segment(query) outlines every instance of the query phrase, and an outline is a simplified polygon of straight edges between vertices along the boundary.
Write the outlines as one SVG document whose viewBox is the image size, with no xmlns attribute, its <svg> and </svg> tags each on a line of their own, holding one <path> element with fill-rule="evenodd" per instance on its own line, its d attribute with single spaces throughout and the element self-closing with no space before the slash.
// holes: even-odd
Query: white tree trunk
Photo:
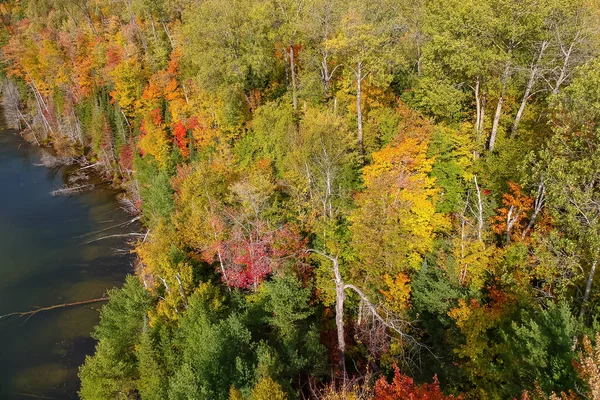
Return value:
<svg viewBox="0 0 600 400">
<path fill-rule="evenodd" d="M 482 236 L 484 219 L 483 218 L 483 207 L 480 187 L 479 187 L 477 179 L 477 178 L 476 174 L 474 177 L 474 181 L 477 193 L 477 201 L 478 199 L 477 208 L 478 206 L 477 213 L 478 228 L 477 230 L 478 240 L 482 242 L 483 241 Z"/>
<path fill-rule="evenodd" d="M 297 96 L 297 90 L 296 79 L 295 68 L 294 49 L 292 44 L 290 44 L 290 50 L 289 54 L 290 66 L 291 73 L 292 87 L 292 94 L 293 106 L 294 110 L 297 110 L 298 105 Z"/>
<path fill-rule="evenodd" d="M 511 136 L 514 136 L 516 133 L 525 108 L 526 104 L 528 100 L 531 95 L 531 92 L 537 80 L 538 76 L 539 66 L 544 53 L 550 43 L 544 40 L 541 44 L 535 63 L 531 67 L 530 74 L 523 97 L 515 118 L 512 129 Z"/>
<path fill-rule="evenodd" d="M 503 73 L 501 81 L 501 89 L 495 113 L 489 142 L 488 149 L 491 153 L 494 149 L 498 131 L 504 97 L 504 93 L 509 72 L 509 64 L 507 64 Z"/>
<path fill-rule="evenodd" d="M 361 154 L 364 152 L 363 143 L 363 126 L 362 103 L 362 89 L 361 85 L 364 78 L 362 72 L 362 62 L 358 62 L 356 73 L 357 85 L 357 100 L 356 104 L 357 106 L 357 113 L 358 135 L 358 143 Z"/>
<path fill-rule="evenodd" d="M 597 266 L 597 262 L 595 259 L 591 267 L 589 275 L 587 281 L 582 304 L 580 310 L 579 317 L 580 319 L 584 316 L 587 305 L 591 291 L 592 283 L 594 278 L 596 266 Z"/>
</svg>

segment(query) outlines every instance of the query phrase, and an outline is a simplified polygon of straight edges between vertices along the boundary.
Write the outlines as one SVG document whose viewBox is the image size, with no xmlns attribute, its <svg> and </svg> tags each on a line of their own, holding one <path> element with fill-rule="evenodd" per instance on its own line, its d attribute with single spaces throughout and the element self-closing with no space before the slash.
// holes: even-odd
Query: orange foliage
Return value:
<svg viewBox="0 0 600 400">
<path fill-rule="evenodd" d="M 521 191 L 521 186 L 509 180 L 508 184 L 512 192 L 503 194 L 502 198 L 504 207 L 497 209 L 498 214 L 492 218 L 492 230 L 498 234 L 503 235 L 507 235 L 507 240 L 520 240 L 522 232 L 526 228 L 526 224 L 528 213 L 532 210 L 534 201 L 533 197 L 524 195 Z"/>
<path fill-rule="evenodd" d="M 456 397 L 452 395 L 447 396 L 442 394 L 437 377 L 435 375 L 431 384 L 426 383 L 422 385 L 415 385 L 413 379 L 403 374 L 401 374 L 398 367 L 394 364 L 394 377 L 392 383 L 388 383 L 385 377 L 381 377 L 376 383 L 375 388 L 375 400 L 442 400 L 461 399 L 461 396 Z"/>
<path fill-rule="evenodd" d="M 188 147 L 187 131 L 185 126 L 182 122 L 178 121 L 173 126 L 173 131 L 174 141 L 181 151 L 184 156 L 185 157 L 189 156 L 190 151 L 189 151 Z"/>
</svg>

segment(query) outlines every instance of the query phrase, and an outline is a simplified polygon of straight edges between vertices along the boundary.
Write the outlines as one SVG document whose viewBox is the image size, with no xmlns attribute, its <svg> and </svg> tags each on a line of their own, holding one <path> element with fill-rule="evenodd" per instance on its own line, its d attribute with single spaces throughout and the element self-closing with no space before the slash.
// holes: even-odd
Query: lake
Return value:
<svg viewBox="0 0 600 400">
<path fill-rule="evenodd" d="M 119 237 L 94 241 L 108 235 L 119 235 L 134 231 L 138 226 L 114 226 L 133 219 L 119 208 L 115 198 L 116 192 L 107 185 L 98 185 L 94 190 L 69 197 L 53 196 L 49 193 L 66 183 L 65 168 L 53 169 L 34 165 L 40 162 L 41 150 L 27 143 L 12 130 L 6 128 L 0 115 L 0 315 L 12 312 L 103 297 L 107 289 L 122 285 L 126 274 L 133 271 L 131 254 L 125 238 Z M 53 399 L 77 399 L 79 384 L 77 373 L 86 356 L 92 353 L 95 343 L 90 334 L 99 319 L 99 309 L 103 303 L 85 305 L 40 312 L 29 319 L 16 317 L 0 321 L 0 399 L 48 398 Z"/>
</svg>

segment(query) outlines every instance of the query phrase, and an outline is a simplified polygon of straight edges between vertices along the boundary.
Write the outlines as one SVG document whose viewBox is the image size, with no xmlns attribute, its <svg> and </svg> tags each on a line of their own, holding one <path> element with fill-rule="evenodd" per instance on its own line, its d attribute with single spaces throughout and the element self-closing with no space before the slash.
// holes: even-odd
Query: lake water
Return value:
<svg viewBox="0 0 600 400">
<path fill-rule="evenodd" d="M 24 142 L 14 131 L 6 129 L 0 115 L 0 315 L 15 311 L 25 311 L 41 307 L 103 297 L 107 289 L 121 285 L 126 274 L 132 271 L 132 258 L 124 238 L 116 238 L 85 243 L 104 236 L 132 232 L 136 226 L 113 227 L 132 218 L 120 209 L 115 199 L 115 192 L 107 186 L 100 186 L 92 191 L 69 197 L 49 195 L 51 191 L 62 186 L 65 181 L 64 169 L 52 170 L 38 165 L 41 150 Z M 15 317 L 0 321 L 0 399 L 77 399 L 78 381 L 77 372 L 86 355 L 92 352 L 95 344 L 90 334 L 99 317 L 98 310 L 103 303 L 92 304 L 42 312 L 29 319 Z"/>
</svg>

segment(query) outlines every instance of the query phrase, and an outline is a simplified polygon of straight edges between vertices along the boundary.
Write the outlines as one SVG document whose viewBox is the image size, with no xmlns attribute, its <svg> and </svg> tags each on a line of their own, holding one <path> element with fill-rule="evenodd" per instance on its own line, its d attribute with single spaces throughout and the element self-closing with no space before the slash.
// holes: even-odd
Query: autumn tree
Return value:
<svg viewBox="0 0 600 400">
<path fill-rule="evenodd" d="M 357 209 L 349 216 L 353 247 L 356 252 L 358 262 L 354 270 L 357 275 L 369 285 L 374 285 L 379 289 L 392 288 L 399 283 L 398 276 L 406 275 L 420 267 L 423 255 L 432 249 L 435 230 L 443 228 L 447 223 L 444 216 L 436 211 L 435 203 L 439 192 L 435 185 L 435 180 L 429 176 L 434 161 L 427 158 L 431 127 L 426 120 L 416 119 L 413 126 L 408 126 L 400 132 L 392 144 L 373 154 L 373 163 L 363 169 L 364 190 L 356 198 Z"/>
</svg>

